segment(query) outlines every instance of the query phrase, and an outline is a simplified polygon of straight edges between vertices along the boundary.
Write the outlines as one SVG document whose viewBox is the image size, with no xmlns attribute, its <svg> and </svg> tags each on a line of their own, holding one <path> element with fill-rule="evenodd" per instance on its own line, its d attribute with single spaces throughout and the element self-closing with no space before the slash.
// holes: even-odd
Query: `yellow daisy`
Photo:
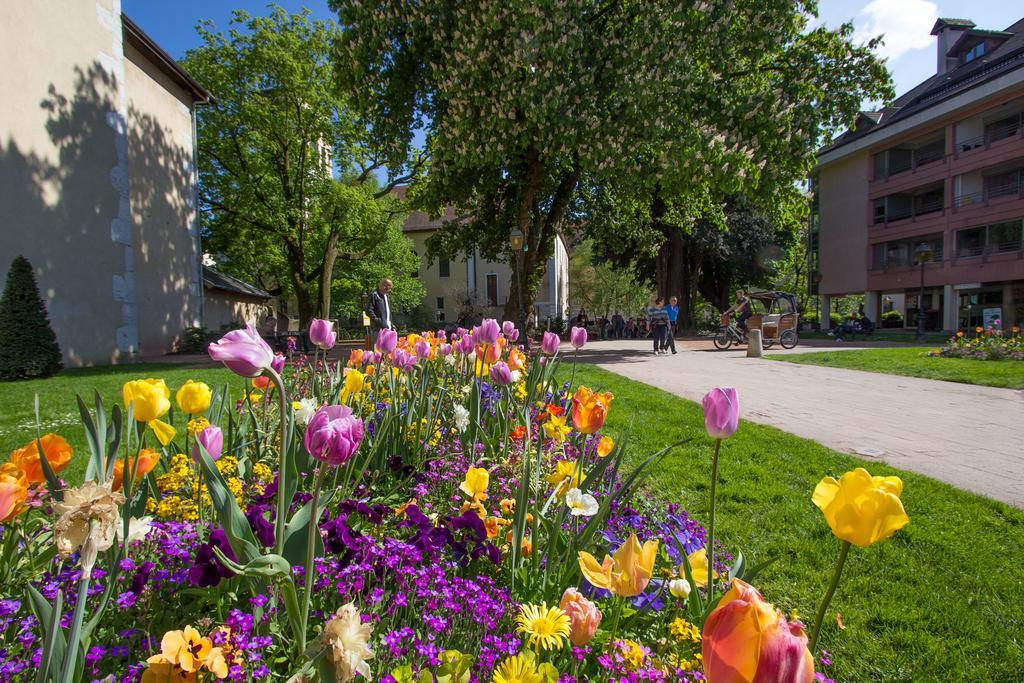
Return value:
<svg viewBox="0 0 1024 683">
<path fill-rule="evenodd" d="M 532 604 L 521 605 L 516 621 L 518 625 L 518 631 L 528 635 L 528 641 L 531 646 L 540 649 L 561 649 L 570 633 L 571 622 L 567 614 L 558 607 L 548 607 L 545 602 L 540 605 Z"/>
<path fill-rule="evenodd" d="M 515 655 L 504 660 L 494 672 L 492 680 L 493 683 L 542 683 L 542 678 L 535 667 L 532 660 L 520 655 Z"/>
</svg>

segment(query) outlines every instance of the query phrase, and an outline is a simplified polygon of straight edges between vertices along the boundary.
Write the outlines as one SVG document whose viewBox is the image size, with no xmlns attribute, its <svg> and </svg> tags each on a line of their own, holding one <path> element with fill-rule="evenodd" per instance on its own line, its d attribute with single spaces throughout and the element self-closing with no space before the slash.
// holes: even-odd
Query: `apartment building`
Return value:
<svg viewBox="0 0 1024 683">
<path fill-rule="evenodd" d="M 825 311 L 835 297 L 864 293 L 867 316 L 875 320 L 889 307 L 902 311 L 905 328 L 916 328 L 919 310 L 923 309 L 925 329 L 950 331 L 980 326 L 1004 329 L 1024 324 L 1024 18 L 1003 30 L 982 30 L 966 19 L 941 18 L 932 27 L 937 45 L 936 74 L 879 111 L 861 113 L 855 126 L 819 152 L 812 183 L 815 193 L 810 237 L 811 265 Z M 917 301 L 923 281 L 923 302 Z"/>
</svg>

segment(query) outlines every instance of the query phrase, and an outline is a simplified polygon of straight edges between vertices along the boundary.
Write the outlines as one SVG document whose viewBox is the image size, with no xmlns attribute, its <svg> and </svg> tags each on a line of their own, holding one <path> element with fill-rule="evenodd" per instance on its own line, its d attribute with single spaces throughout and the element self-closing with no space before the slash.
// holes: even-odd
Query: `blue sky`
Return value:
<svg viewBox="0 0 1024 683">
<path fill-rule="evenodd" d="M 888 59 L 898 94 L 904 92 L 935 72 L 935 38 L 928 34 L 937 16 L 970 18 L 979 28 L 1002 29 L 1024 16 L 1024 7 L 1009 0 L 820 0 L 819 5 L 819 20 L 832 27 L 852 20 L 859 36 L 864 39 L 880 34 L 886 34 L 886 43 L 880 53 Z M 227 28 L 232 10 L 243 9 L 252 14 L 266 13 L 267 3 L 262 0 L 177 0 L 170 2 L 151 0 L 122 0 L 122 9 L 174 57 L 181 57 L 186 50 L 199 44 L 194 28 L 200 19 L 212 19 L 219 28 Z M 328 10 L 326 0 L 281 0 L 277 3 L 289 11 L 297 11 L 304 7 L 310 8 L 316 18 L 331 19 L 334 15 Z"/>
</svg>

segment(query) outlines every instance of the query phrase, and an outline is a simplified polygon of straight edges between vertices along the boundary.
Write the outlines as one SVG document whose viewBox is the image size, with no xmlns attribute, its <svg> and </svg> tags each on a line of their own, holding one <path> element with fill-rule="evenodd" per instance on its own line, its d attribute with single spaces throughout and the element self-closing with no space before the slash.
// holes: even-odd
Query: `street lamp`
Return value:
<svg viewBox="0 0 1024 683">
<path fill-rule="evenodd" d="M 918 316 L 916 338 L 919 342 L 924 339 L 924 282 L 925 264 L 933 258 L 933 250 L 932 245 L 926 242 L 918 243 L 915 249 L 915 258 L 920 267 L 920 282 L 918 304 Z"/>
<path fill-rule="evenodd" d="M 513 228 L 510 237 L 510 245 L 514 253 L 514 265 L 517 288 L 518 318 L 518 324 L 519 328 L 524 335 L 526 334 L 523 312 L 523 303 L 520 260 L 525 249 L 524 236 L 522 232 L 517 228 Z"/>
</svg>

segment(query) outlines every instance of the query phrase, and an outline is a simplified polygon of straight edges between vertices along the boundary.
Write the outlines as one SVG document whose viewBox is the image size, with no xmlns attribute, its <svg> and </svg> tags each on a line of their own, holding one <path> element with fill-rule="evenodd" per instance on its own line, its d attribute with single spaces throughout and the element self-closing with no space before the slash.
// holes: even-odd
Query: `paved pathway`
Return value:
<svg viewBox="0 0 1024 683">
<path fill-rule="evenodd" d="M 745 358 L 745 350 L 714 351 L 709 341 L 686 343 L 677 355 L 652 356 L 649 340 L 591 342 L 580 355 L 581 360 L 698 402 L 709 387 L 734 385 L 740 392 L 742 418 L 774 426 L 849 454 L 872 449 L 881 454 L 867 456 L 1024 508 L 1024 392 L 1019 391 L 841 369 Z M 794 352 L 816 350 L 798 347 Z M 853 343 L 842 348 L 857 349 Z"/>
</svg>

